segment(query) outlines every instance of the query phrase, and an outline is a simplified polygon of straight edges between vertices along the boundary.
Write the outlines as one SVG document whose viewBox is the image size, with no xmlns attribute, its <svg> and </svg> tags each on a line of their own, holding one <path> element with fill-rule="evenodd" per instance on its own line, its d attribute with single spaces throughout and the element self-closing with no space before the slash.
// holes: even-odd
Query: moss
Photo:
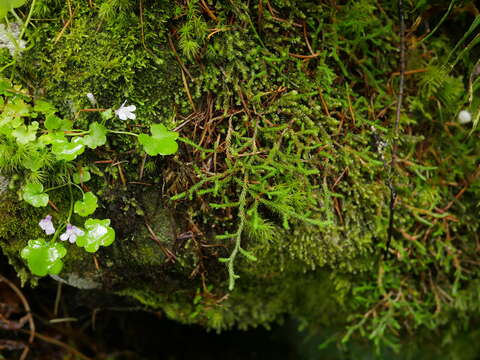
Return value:
<svg viewBox="0 0 480 360">
<path fill-rule="evenodd" d="M 0 226 L 0 247 L 3 253 L 8 259 L 9 263 L 13 266 L 23 283 L 32 280 L 32 276 L 26 268 L 25 264 L 19 257 L 20 252 L 26 245 L 28 240 L 42 237 L 41 229 L 38 226 L 36 219 L 42 219 L 42 212 L 24 203 L 19 203 L 11 193 L 4 193 L 0 195 Z"/>
<path fill-rule="evenodd" d="M 75 117 L 78 127 L 84 127 L 98 115 L 77 112 L 87 105 L 86 92 L 94 93 L 101 106 L 117 108 L 125 99 L 138 107 L 136 122 L 111 121 L 112 129 L 145 132 L 148 124 L 161 121 L 171 128 L 178 127 L 182 137 L 210 152 L 182 144 L 177 156 L 145 159 L 132 138 L 113 135 L 106 146 L 86 155 L 85 161 L 121 161 L 123 180 L 118 166 L 98 165 L 95 172 L 101 176 L 91 185 L 100 196 L 104 207 L 99 214 L 111 218 L 118 235 L 117 242 L 94 257 L 73 250 L 66 261 L 66 272 L 72 272 L 86 264 L 84 275 L 101 280 L 106 289 L 135 298 L 147 306 L 163 309 L 170 318 L 219 330 L 235 327 L 266 326 L 290 313 L 311 329 L 329 328 L 339 342 L 369 337 L 376 345 L 400 349 L 400 338 L 412 339 L 411 334 L 439 328 L 447 340 L 461 333 L 453 324 L 458 315 L 466 328 L 480 315 L 473 302 L 479 271 L 474 267 L 478 237 L 478 136 L 455 122 L 455 114 L 469 102 L 463 86 L 477 59 L 468 53 L 451 73 L 443 71 L 454 40 L 442 35 L 421 47 L 415 47 L 416 32 L 411 34 L 408 69 L 427 69 L 407 77 L 404 111 L 401 119 L 397 168 L 390 169 L 390 145 L 396 135 L 391 130 L 394 114 L 397 57 L 396 12 L 393 5 L 364 0 L 327 5 L 312 1 L 272 0 L 268 2 L 217 1 L 208 5 L 215 11 L 209 14 L 198 1 L 145 2 L 141 12 L 136 2 L 95 1 L 97 7 L 90 8 L 87 2 L 73 1 L 76 10 L 67 27 L 59 20 L 70 16 L 67 4 L 53 1 L 51 7 L 38 6 L 52 21 L 40 22 L 26 34 L 36 45 L 22 56 L 12 76 L 30 87 L 33 93 L 50 98 L 69 117 Z M 390 179 L 398 191 L 392 258 L 382 260 L 389 218 Z M 228 258 L 236 245 L 247 251 L 230 262 L 239 276 L 234 292 L 226 292 L 228 272 L 218 258 Z M 144 222 L 148 222 L 160 243 L 154 241 Z M 461 14 L 458 25 L 469 15 Z"/>
</svg>

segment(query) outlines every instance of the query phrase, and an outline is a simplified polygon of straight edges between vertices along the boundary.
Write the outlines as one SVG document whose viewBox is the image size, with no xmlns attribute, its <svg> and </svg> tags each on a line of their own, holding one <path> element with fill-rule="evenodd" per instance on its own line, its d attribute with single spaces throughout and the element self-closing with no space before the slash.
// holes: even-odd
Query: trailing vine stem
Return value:
<svg viewBox="0 0 480 360">
<path fill-rule="evenodd" d="M 390 164 L 390 170 L 388 176 L 388 186 L 390 190 L 390 204 L 389 208 L 390 212 L 386 246 L 384 256 L 385 260 L 387 258 L 393 234 L 395 206 L 395 203 L 397 195 L 394 182 L 395 168 L 397 158 L 398 144 L 398 135 L 404 91 L 405 65 L 405 24 L 403 0 L 398 0 L 398 7 L 400 26 L 400 75 L 399 90 L 397 99 L 396 114 L 394 125 L 394 133 L 392 145 L 392 156 Z"/>
<path fill-rule="evenodd" d="M 21 40 L 22 39 L 29 24 L 32 16 L 35 5 L 36 0 L 32 0 L 32 2 L 26 20 L 19 36 L 19 40 Z"/>
</svg>

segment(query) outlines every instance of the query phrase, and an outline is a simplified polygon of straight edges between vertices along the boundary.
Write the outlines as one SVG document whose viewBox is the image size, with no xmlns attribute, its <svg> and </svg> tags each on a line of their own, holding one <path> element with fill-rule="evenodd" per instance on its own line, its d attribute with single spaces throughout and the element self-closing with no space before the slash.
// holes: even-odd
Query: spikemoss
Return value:
<svg viewBox="0 0 480 360">
<path fill-rule="evenodd" d="M 89 155 L 88 159 L 121 162 L 125 173 L 117 166 L 103 166 L 96 172 L 105 174 L 94 184 L 122 239 L 99 257 L 96 269 L 90 259 L 89 275 L 100 278 L 108 289 L 134 298 L 148 306 L 162 309 L 173 319 L 221 330 L 236 326 L 242 328 L 269 324 L 290 313 L 312 330 L 329 327 L 332 338 L 340 343 L 368 338 L 380 349 L 385 346 L 397 350 L 421 331 L 428 340 L 431 328 L 442 332 L 446 344 L 461 333 L 457 320 L 465 327 L 474 324 L 479 315 L 476 305 L 478 222 L 478 135 L 454 121 L 457 112 L 469 103 L 465 88 L 475 69 L 474 56 L 465 53 L 462 64 L 452 70 L 447 60 L 454 45 L 449 37 L 442 35 L 419 47 L 416 33 L 410 34 L 406 99 L 400 124 L 399 159 L 393 173 L 398 196 L 391 258 L 382 261 L 389 214 L 390 145 L 394 136 L 392 129 L 398 66 L 395 7 L 366 0 L 327 5 L 312 1 L 274 0 L 248 3 L 243 1 L 131 2 L 112 0 L 96 1 L 92 9 L 85 1 L 71 1 L 74 11 L 60 2 L 39 0 L 38 12 L 55 20 L 40 22 L 26 34 L 36 45 L 19 60 L 12 77 L 28 85 L 34 94 L 46 96 L 83 127 L 96 115 L 78 111 L 88 106 L 86 93 L 94 93 L 102 107 L 118 106 L 126 99 L 138 107 L 136 122 L 115 122 L 115 130 L 145 130 L 150 123 L 162 123 L 171 128 L 178 127 L 185 140 L 176 156 L 164 159 L 145 158 L 131 139 L 116 135 L 107 146 Z M 233 292 L 226 294 L 227 276 L 240 275 Z M 71 272 L 82 260 L 73 256 L 66 260 L 66 269 Z M 145 220 L 151 224 L 159 240 L 144 228 Z M 227 258 L 229 274 L 218 258 Z M 469 17 L 460 9 L 459 24 Z M 233 260 L 232 249 L 242 249 Z M 419 12 L 427 4 L 409 10 Z M 1 53 L 0 66 L 6 61 Z"/>
</svg>

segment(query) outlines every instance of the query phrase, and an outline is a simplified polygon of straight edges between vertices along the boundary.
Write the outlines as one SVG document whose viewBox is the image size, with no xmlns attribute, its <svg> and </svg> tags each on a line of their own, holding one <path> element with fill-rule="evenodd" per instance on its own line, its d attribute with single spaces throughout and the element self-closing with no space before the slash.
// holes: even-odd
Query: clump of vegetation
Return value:
<svg viewBox="0 0 480 360">
<path fill-rule="evenodd" d="M 99 191 L 121 189 L 126 202 L 136 201 L 125 179 L 135 179 L 158 191 L 163 204 L 182 220 L 173 244 L 159 243 L 167 264 L 159 270 L 165 277 L 156 283 L 146 276 L 117 290 L 150 306 L 162 308 L 171 318 L 220 330 L 235 326 L 244 328 L 277 321 L 285 314 L 292 314 L 311 330 L 330 328 L 327 343 L 347 344 L 368 339 L 381 349 L 414 349 L 413 334 L 418 344 L 440 332 L 445 345 L 456 340 L 479 319 L 476 297 L 479 187 L 478 102 L 479 66 L 475 56 L 479 25 L 473 1 L 432 6 L 424 2 L 405 6 L 411 28 L 407 37 L 408 50 L 404 105 L 397 135 L 392 129 L 398 78 L 398 24 L 395 6 L 367 0 L 324 4 L 312 1 L 275 0 L 255 2 L 194 0 L 156 3 L 109 0 L 87 2 L 38 0 L 33 13 L 55 20 L 39 21 L 25 33 L 35 44 L 3 72 L 26 88 L 33 97 L 45 96 L 65 118 L 75 118 L 76 129 L 64 128 L 82 139 L 95 133 L 98 112 L 83 111 L 88 105 L 86 93 L 94 93 L 99 103 L 120 104 L 126 99 L 139 106 L 133 122 L 112 122 L 102 133 L 113 133 L 108 147 L 95 149 L 95 156 L 122 162 L 122 170 L 112 167 L 94 184 Z M 393 240 L 387 258 L 383 258 L 389 222 L 391 147 L 395 141 L 399 144 L 394 171 L 396 194 Z M 426 39 L 429 27 L 420 14 L 434 14 L 427 20 L 437 24 L 443 11 L 456 11 L 454 24 L 471 23 L 462 33 L 448 34 L 439 27 Z M 137 138 L 148 156 L 176 154 L 161 160 L 147 157 L 129 135 L 150 126 L 151 136 L 144 133 Z M 469 110 L 473 121 L 461 123 L 456 119 L 462 110 Z M 0 53 L 0 67 L 11 63 L 9 52 Z M 52 153 L 44 158 L 57 166 L 52 144 Z M 15 175 L 20 171 L 15 167 L 3 167 Z M 88 207 L 88 198 L 77 208 Z"/>
<path fill-rule="evenodd" d="M 15 88 L 7 81 L 1 80 L 0 104 L 2 112 L 0 119 L 0 171 L 6 175 L 23 175 L 26 181 L 21 184 L 20 197 L 34 207 L 46 207 L 49 203 L 48 192 L 68 186 L 70 197 L 70 207 L 65 221 L 55 230 L 50 214 L 38 223 L 47 235 L 53 235 L 53 239 L 47 242 L 42 238 L 30 240 L 21 253 L 33 274 L 40 276 L 59 273 L 64 265 L 60 259 L 66 255 L 67 251 L 63 244 L 56 242 L 58 238 L 84 248 L 88 252 L 96 252 L 100 246 L 110 246 L 115 238 L 115 232 L 110 226 L 110 220 L 89 218 L 98 207 L 97 197 L 92 191 L 84 191 L 86 182 L 91 178 L 89 168 L 81 165 L 86 161 L 81 162 L 76 159 L 85 152 L 85 148 L 96 149 L 106 144 L 108 132 L 138 137 L 148 155 L 170 155 L 176 152 L 178 148 L 176 141 L 178 134 L 167 130 L 163 124 L 151 125 L 152 136 L 111 130 L 106 127 L 106 122 L 114 117 L 112 109 L 103 110 L 100 114 L 102 121 L 90 123 L 89 130 L 75 129 L 72 121 L 59 118 L 55 114 L 57 109 L 49 103 L 39 99 L 33 108 L 30 103 L 31 97 L 19 87 Z M 122 120 L 135 119 L 136 106 L 132 105 L 128 106 L 124 103 L 114 114 Z M 83 229 L 70 224 L 74 213 L 82 217 L 87 217 Z M 82 200 L 74 201 L 72 186 L 82 193 Z M 44 183 L 49 184 L 50 188 L 44 189 Z M 52 171 L 55 175 L 50 177 L 46 175 Z M 53 208 L 57 210 L 55 205 L 51 204 Z"/>
</svg>

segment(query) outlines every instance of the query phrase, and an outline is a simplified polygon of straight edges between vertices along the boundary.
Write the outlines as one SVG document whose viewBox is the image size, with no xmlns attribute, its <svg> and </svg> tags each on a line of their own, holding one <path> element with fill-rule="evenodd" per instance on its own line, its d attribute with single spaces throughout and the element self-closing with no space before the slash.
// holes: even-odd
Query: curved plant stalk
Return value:
<svg viewBox="0 0 480 360">
<path fill-rule="evenodd" d="M 27 16 L 27 18 L 24 24 L 21 32 L 19 36 L 19 40 L 21 40 L 30 22 L 33 12 L 33 10 L 35 6 L 36 0 L 32 0 L 32 4 L 31 4 L 29 12 Z"/>
<path fill-rule="evenodd" d="M 396 165 L 398 146 L 398 134 L 404 90 L 405 66 L 405 24 L 403 4 L 403 0 L 398 0 L 398 5 L 400 25 L 400 79 L 396 110 L 396 116 L 394 126 L 394 132 L 392 148 L 392 158 L 390 164 L 390 168 L 388 182 L 388 186 L 390 190 L 390 204 L 389 209 L 390 209 L 388 230 L 386 246 L 384 256 L 386 260 L 393 235 L 395 204 L 397 195 L 394 183 L 395 165 Z"/>
</svg>

